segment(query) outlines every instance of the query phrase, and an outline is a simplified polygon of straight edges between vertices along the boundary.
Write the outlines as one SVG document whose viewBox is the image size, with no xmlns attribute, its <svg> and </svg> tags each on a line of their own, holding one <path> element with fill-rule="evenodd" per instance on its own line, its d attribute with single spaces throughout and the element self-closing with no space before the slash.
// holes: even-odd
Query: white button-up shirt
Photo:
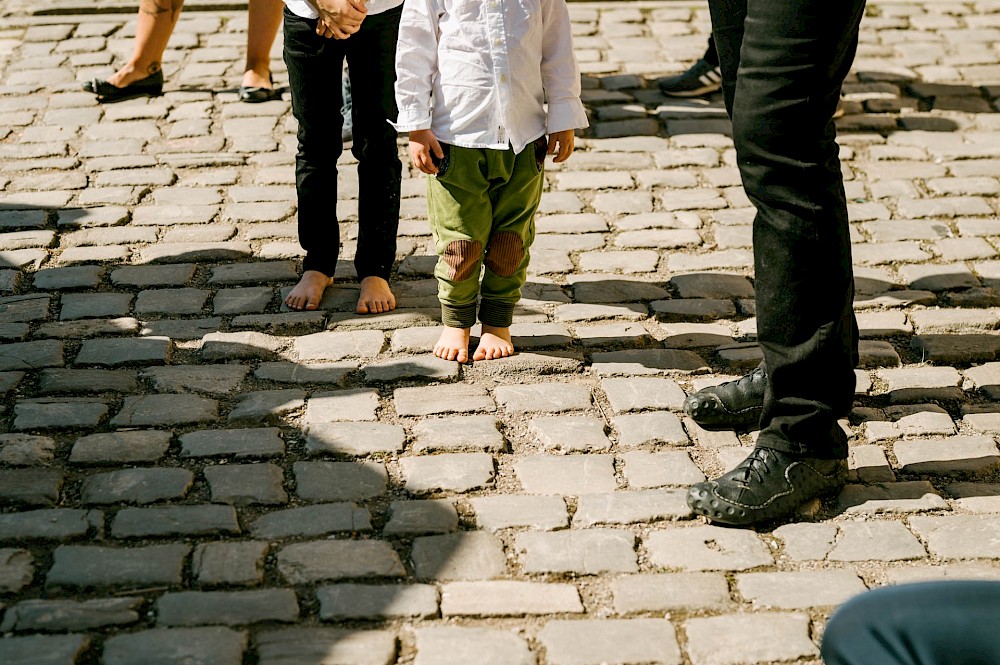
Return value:
<svg viewBox="0 0 1000 665">
<path fill-rule="evenodd" d="M 314 3 L 307 0 L 283 0 L 290 11 L 298 16 L 309 19 L 315 19 L 319 17 L 319 14 L 315 7 Z M 367 14 L 372 15 L 384 12 L 403 4 L 403 0 L 367 0 L 366 4 Z"/>
<path fill-rule="evenodd" d="M 392 125 L 400 132 L 430 128 L 440 141 L 465 147 L 521 150 L 531 142 L 547 133 L 585 127 L 589 124 L 581 99 L 580 73 L 573 51 L 570 21 L 565 0 L 406 0 L 402 12 L 396 58 L 398 120 Z"/>
</svg>

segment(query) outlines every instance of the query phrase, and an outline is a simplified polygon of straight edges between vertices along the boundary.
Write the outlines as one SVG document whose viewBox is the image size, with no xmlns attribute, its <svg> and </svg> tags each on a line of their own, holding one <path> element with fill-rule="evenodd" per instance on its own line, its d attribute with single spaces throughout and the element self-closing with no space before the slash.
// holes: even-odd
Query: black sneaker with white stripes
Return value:
<svg viewBox="0 0 1000 665">
<path fill-rule="evenodd" d="M 713 65 L 702 59 L 696 62 L 691 68 L 681 74 L 663 79 L 659 83 L 659 88 L 663 94 L 676 97 L 695 97 L 710 94 L 720 89 L 722 84 L 721 70 L 717 65 Z"/>
</svg>

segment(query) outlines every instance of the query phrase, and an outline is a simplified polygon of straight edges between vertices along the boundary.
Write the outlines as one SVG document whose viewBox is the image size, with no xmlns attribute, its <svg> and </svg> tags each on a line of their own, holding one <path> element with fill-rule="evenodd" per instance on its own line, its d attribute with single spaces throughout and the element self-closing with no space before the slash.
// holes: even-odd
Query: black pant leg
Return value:
<svg viewBox="0 0 1000 665">
<path fill-rule="evenodd" d="M 359 200 L 358 216 L 359 226 L 355 266 L 360 280 L 373 275 L 388 280 L 394 263 L 399 218 L 402 165 L 397 144 L 398 133 L 388 122 L 397 118 L 394 87 L 396 44 L 402 7 L 391 10 L 367 17 L 362 24 L 361 30 L 346 41 L 348 65 L 350 73 L 354 123 L 353 131 L 354 141 L 352 151 L 358 160 Z"/>
<path fill-rule="evenodd" d="M 293 114 L 297 121 L 296 187 L 298 204 L 298 232 L 300 244 L 306 253 L 302 270 L 316 270 L 328 276 L 334 276 L 339 255 L 340 237 L 336 208 L 337 200 L 337 162 L 342 152 L 341 77 L 344 54 L 342 41 L 321 37 L 315 33 L 317 21 L 299 17 L 286 9 L 284 15 L 284 58 L 288 71 Z"/>
<path fill-rule="evenodd" d="M 818 457 L 846 457 L 846 438 L 835 423 L 852 405 L 857 359 L 857 329 L 853 311 L 853 278 L 846 202 L 833 117 L 843 83 L 854 57 L 865 0 L 710 0 L 714 36 L 723 74 L 726 105 L 733 122 L 733 137 L 745 191 L 757 210 L 753 228 L 758 336 L 769 375 L 758 445 Z"/>
</svg>

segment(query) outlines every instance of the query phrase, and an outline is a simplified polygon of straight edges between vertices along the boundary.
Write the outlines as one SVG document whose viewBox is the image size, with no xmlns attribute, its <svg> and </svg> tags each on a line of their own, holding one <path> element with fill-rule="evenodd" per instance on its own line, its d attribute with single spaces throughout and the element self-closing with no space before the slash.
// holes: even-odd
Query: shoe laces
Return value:
<svg viewBox="0 0 1000 665">
<path fill-rule="evenodd" d="M 745 384 L 754 382 L 764 375 L 765 371 L 762 366 L 759 366 L 749 373 L 742 376 L 736 380 L 736 385 L 742 388 Z"/>
<path fill-rule="evenodd" d="M 734 479 L 738 483 L 745 489 L 749 487 L 752 480 L 759 483 L 763 482 L 765 476 L 770 470 L 770 463 L 775 457 L 771 450 L 764 448 L 756 447 L 746 459 L 737 466 L 737 470 L 743 470 L 743 477 Z"/>
</svg>

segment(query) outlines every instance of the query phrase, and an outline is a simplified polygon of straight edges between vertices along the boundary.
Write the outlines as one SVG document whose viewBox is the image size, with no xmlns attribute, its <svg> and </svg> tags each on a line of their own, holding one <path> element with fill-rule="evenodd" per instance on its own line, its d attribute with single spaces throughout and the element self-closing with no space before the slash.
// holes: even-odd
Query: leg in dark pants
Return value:
<svg viewBox="0 0 1000 665">
<path fill-rule="evenodd" d="M 332 282 L 339 256 L 340 238 L 337 214 L 337 162 L 342 152 L 341 78 L 345 57 L 352 72 L 352 98 L 354 109 L 354 153 L 359 161 L 359 237 L 355 264 L 363 286 L 358 312 L 386 311 L 396 305 L 387 283 L 394 260 L 398 222 L 401 167 L 396 144 L 396 132 L 388 122 L 396 116 L 393 91 L 395 47 L 401 8 L 366 17 L 359 31 L 346 40 L 327 39 L 315 34 L 316 20 L 303 19 L 285 11 L 285 61 L 288 68 L 294 116 L 298 122 L 298 152 L 296 158 L 296 179 L 299 241 L 306 254 L 303 264 L 303 278 L 286 301 L 295 309 L 316 309 L 324 288 Z"/>
<path fill-rule="evenodd" d="M 733 137 L 746 193 L 757 209 L 753 232 L 759 344 L 763 350 L 769 381 L 761 424 L 760 445 L 814 457 L 846 457 L 846 440 L 836 427 L 836 418 L 846 414 L 852 402 L 857 358 L 857 331 L 853 311 L 853 278 L 846 203 L 833 120 L 842 85 L 854 56 L 864 0 L 834 3 L 817 0 L 711 0 L 713 30 L 723 72 L 725 101 L 733 122 Z"/>
<path fill-rule="evenodd" d="M 830 3 L 823 0 L 710 0 L 714 36 L 723 74 L 723 88 L 744 189 L 757 210 L 753 229 L 758 336 L 767 373 L 757 450 L 730 475 L 694 486 L 688 500 L 695 512 L 723 522 L 745 524 L 785 516 L 799 504 L 842 485 L 847 452 L 846 437 L 835 421 L 849 410 L 853 397 L 858 333 L 853 311 L 853 279 L 846 203 L 833 121 L 841 87 L 854 57 L 864 0 Z"/>
<path fill-rule="evenodd" d="M 1000 582 L 972 581 L 946 581 L 911 584 L 878 589 L 853 598 L 838 609 L 827 624 L 822 643 L 822 655 L 826 665 L 982 665 L 1000 663 L 1000 639 L 996 634 L 1000 621 Z"/>
</svg>

